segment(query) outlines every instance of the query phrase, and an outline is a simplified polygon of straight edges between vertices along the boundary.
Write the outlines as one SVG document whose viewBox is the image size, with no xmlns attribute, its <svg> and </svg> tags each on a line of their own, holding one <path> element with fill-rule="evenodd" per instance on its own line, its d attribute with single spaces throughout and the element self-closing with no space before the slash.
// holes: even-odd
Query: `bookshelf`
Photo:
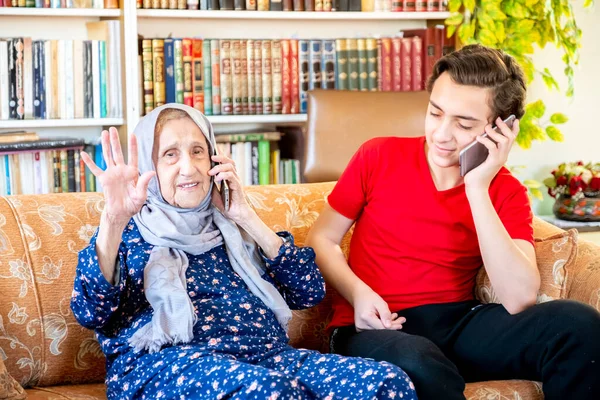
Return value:
<svg viewBox="0 0 600 400">
<path fill-rule="evenodd" d="M 229 19 L 242 20 L 290 20 L 305 21 L 310 20 L 333 21 L 358 21 L 389 20 L 393 21 L 410 20 L 442 20 L 449 17 L 450 12 L 309 12 L 284 12 L 262 11 L 211 11 L 189 10 L 169 10 L 139 9 L 136 13 L 138 18 L 182 19 L 212 19 L 225 20 Z"/>
<path fill-rule="evenodd" d="M 120 9 L 64 9 L 0 8 L 0 37 L 28 36 L 34 39 L 87 39 L 86 22 L 109 20 L 121 21 L 121 51 L 123 118 L 30 120 L 0 120 L 0 132 L 14 130 L 35 130 L 41 137 L 66 136 L 93 139 L 98 137 L 103 129 L 114 126 L 119 129 L 122 145 L 126 147 L 128 135 L 132 133 L 143 113 L 138 56 L 140 52 L 138 38 L 192 38 L 215 39 L 231 38 L 244 39 L 334 39 L 342 37 L 354 38 L 374 36 L 391 36 L 404 29 L 416 29 L 442 23 L 449 16 L 449 12 L 308 12 L 167 10 L 163 9 L 137 9 L 134 0 L 120 0 Z M 252 130 L 270 130 L 278 126 L 304 126 L 307 120 L 306 114 L 285 114 L 281 115 L 225 115 L 209 116 L 209 120 L 214 124 L 216 133 L 233 133 Z"/>
<path fill-rule="evenodd" d="M 39 9 L 35 8 L 5 7 L 0 7 L 0 18 L 3 17 L 13 16 L 33 18 L 36 17 L 67 17 L 71 18 L 73 17 L 77 18 L 98 17 L 118 17 L 122 14 L 120 9 L 59 9 L 43 8 Z"/>
</svg>

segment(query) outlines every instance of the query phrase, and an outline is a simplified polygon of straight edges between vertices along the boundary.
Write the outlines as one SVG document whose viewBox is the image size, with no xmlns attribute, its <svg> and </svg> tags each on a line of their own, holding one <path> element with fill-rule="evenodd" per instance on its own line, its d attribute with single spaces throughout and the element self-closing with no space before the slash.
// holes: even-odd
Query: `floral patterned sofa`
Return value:
<svg viewBox="0 0 600 400">
<path fill-rule="evenodd" d="M 104 358 L 92 332 L 79 326 L 73 317 L 69 305 L 78 249 L 85 247 L 98 224 L 103 202 L 102 194 L 96 193 L 62 194 L 0 197 L 0 398 L 22 398 L 27 394 L 29 399 L 105 399 L 104 380 Z M 535 219 L 535 231 L 538 261 L 544 279 L 538 301 L 548 301 L 559 298 L 577 299 L 600 309 L 600 248 L 590 243 L 579 241 L 574 231 L 566 232 Z M 273 230 L 291 230 L 300 246 L 333 187 L 332 182 L 286 186 L 260 186 L 247 188 L 248 198 L 259 214 Z M 331 293 L 317 308 L 295 312 L 290 332 L 292 345 L 328 351 L 325 329 L 329 316 Z M 542 399 L 540 383 L 523 381 L 469 383 L 465 392 L 468 399 Z M 495 301 L 495 296 L 484 273 L 477 277 L 477 295 L 485 301 Z M 344 251 L 348 248 L 350 232 L 344 240 Z"/>
</svg>

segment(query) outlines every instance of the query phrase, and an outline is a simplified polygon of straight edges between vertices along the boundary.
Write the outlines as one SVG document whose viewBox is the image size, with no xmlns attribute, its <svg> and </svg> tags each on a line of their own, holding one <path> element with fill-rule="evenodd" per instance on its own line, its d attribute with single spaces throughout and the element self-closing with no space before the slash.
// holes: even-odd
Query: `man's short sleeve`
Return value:
<svg viewBox="0 0 600 400">
<path fill-rule="evenodd" d="M 369 181 L 369 160 L 367 148 L 368 142 L 361 146 L 353 156 L 346 168 L 340 177 L 328 199 L 329 205 L 339 213 L 352 220 L 356 220 L 366 204 L 368 191 L 367 184 Z"/>
<path fill-rule="evenodd" d="M 498 215 L 509 235 L 513 239 L 521 239 L 534 244 L 533 225 L 533 216 L 529 198 L 527 194 L 527 188 L 515 180 L 518 187 L 513 187 L 509 194 L 502 202 L 499 208 Z"/>
</svg>

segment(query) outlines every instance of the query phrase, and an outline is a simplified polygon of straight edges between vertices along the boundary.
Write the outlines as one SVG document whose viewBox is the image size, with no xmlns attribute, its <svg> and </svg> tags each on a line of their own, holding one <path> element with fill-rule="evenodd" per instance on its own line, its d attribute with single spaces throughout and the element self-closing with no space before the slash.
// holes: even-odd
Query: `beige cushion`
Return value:
<svg viewBox="0 0 600 400">
<path fill-rule="evenodd" d="M 0 400 L 11 400 L 24 399 L 26 398 L 26 394 L 21 386 L 7 371 L 1 356 L 0 357 Z M 1 330 L 1 324 L 0 327 Z"/>
<path fill-rule="evenodd" d="M 537 299 L 537 303 L 541 303 L 557 299 L 562 299 L 567 298 L 567 285 L 570 271 L 574 263 L 577 256 L 577 248 L 578 234 L 575 228 L 571 230 L 555 234 L 545 238 L 536 238 L 535 242 L 536 256 L 538 268 L 540 272 L 541 284 Z M 484 303 L 501 303 L 494 291 L 488 276 L 484 268 L 481 268 L 476 279 L 476 295 L 478 299 Z"/>
</svg>

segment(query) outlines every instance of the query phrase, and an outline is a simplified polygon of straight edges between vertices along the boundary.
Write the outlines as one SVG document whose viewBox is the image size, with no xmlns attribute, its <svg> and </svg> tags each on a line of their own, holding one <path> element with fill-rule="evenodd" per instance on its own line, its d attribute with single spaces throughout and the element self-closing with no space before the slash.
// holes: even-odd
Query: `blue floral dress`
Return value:
<svg viewBox="0 0 600 400">
<path fill-rule="evenodd" d="M 143 293 L 143 271 L 153 246 L 142 239 L 133 219 L 123 232 L 119 252 L 119 282 L 112 286 L 101 273 L 95 248 L 97 231 L 88 246 L 80 252 L 71 307 L 80 324 L 95 331 L 107 361 L 107 399 L 244 399 L 248 398 L 269 399 L 416 399 L 414 385 L 403 371 L 392 364 L 292 348 L 288 343 L 289 339 L 272 312 L 260 299 L 251 293 L 241 278 L 232 270 L 223 244 L 199 256 L 188 255 L 187 288 L 198 319 L 194 327 L 194 338 L 190 343 L 165 346 L 157 353 L 135 352 L 127 341 L 136 330 L 151 320 L 152 310 Z M 280 236 L 287 239 L 274 259 L 268 259 L 263 255 L 267 271 L 264 278 L 275 285 L 293 310 L 311 307 L 323 300 L 325 290 L 324 281 L 314 261 L 314 252 L 311 247 L 297 248 L 290 233 L 280 232 Z"/>
</svg>

